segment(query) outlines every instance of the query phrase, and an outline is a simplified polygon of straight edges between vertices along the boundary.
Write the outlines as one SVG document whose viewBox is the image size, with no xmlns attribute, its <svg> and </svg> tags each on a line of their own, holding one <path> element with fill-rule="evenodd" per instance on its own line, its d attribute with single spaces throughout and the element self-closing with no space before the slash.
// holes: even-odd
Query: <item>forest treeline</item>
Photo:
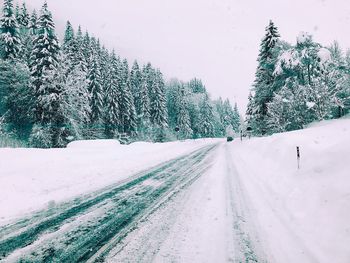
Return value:
<svg viewBox="0 0 350 263">
<path fill-rule="evenodd" d="M 38 14 L 35 10 L 29 12 L 25 3 L 14 5 L 13 0 L 4 0 L 1 22 L 0 52 L 0 136 L 22 142 L 24 145 L 47 148 L 54 147 L 64 147 L 69 141 L 87 139 L 116 138 L 131 141 L 141 140 L 159 142 L 180 139 L 225 136 L 227 129 L 239 130 L 240 120 L 237 105 L 233 107 L 228 100 L 212 100 L 201 80 L 195 78 L 188 82 L 183 82 L 176 79 L 165 82 L 162 72 L 148 63 L 141 65 L 135 60 L 131 66 L 113 50 L 109 50 L 96 38 L 87 31 L 83 32 L 80 26 L 76 29 L 67 21 L 63 42 L 58 40 L 52 15 L 46 1 Z"/>
</svg>

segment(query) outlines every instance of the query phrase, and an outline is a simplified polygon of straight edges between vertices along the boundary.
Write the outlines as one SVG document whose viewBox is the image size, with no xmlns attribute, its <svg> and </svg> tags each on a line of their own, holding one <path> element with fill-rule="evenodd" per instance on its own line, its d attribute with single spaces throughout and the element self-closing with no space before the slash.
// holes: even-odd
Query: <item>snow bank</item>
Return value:
<svg viewBox="0 0 350 263">
<path fill-rule="evenodd" d="M 127 145 L 120 145 L 118 141 L 106 140 L 71 142 L 67 149 L 22 149 L 0 148 L 0 184 L 1 188 L 0 195 L 0 225 L 1 225 L 16 217 L 32 211 L 50 206 L 58 202 L 64 201 L 78 195 L 99 189 L 124 179 L 138 172 L 192 151 L 217 140 L 211 139 L 204 140 L 191 140 L 180 142 L 158 143 L 150 143 L 140 142 Z"/>
<path fill-rule="evenodd" d="M 104 148 L 109 147 L 113 148 L 114 147 L 118 147 L 121 145 L 119 141 L 117 140 L 82 140 L 80 141 L 74 141 L 68 144 L 67 147 L 68 148 L 99 148 L 103 147 Z"/>
<path fill-rule="evenodd" d="M 269 257 L 267 262 L 334 262 L 345 263 L 350 262 L 350 136 L 350 119 L 342 119 L 322 122 L 304 130 L 274 135 L 266 138 L 256 138 L 242 142 L 236 141 L 230 145 L 235 164 L 247 191 L 249 197 L 252 201 L 258 226 Z M 296 146 L 300 146 L 301 156 L 301 167 L 297 170 Z"/>
</svg>

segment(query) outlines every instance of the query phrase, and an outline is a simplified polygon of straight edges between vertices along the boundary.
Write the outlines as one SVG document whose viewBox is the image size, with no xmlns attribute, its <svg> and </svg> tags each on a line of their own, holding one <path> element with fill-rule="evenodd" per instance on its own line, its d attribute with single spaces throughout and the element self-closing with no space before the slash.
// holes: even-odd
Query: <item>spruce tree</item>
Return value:
<svg viewBox="0 0 350 263">
<path fill-rule="evenodd" d="M 21 22 L 22 26 L 21 26 L 22 48 L 20 55 L 21 59 L 26 63 L 28 67 L 30 67 L 31 61 L 31 55 L 33 48 L 33 43 L 35 39 L 37 31 L 37 18 L 36 11 L 34 10 L 31 18 L 27 12 L 27 10 L 25 5 L 23 2 L 22 11 Z"/>
<path fill-rule="evenodd" d="M 124 59 L 122 65 L 121 70 L 120 89 L 121 95 L 120 99 L 121 105 L 121 114 L 122 128 L 122 132 L 126 133 L 130 135 L 134 135 L 136 132 L 136 114 L 133 97 L 130 88 L 129 70 L 128 63 L 126 59 Z"/>
<path fill-rule="evenodd" d="M 60 72 L 66 76 L 62 79 L 63 91 L 62 89 L 60 111 L 64 117 L 63 120 L 64 126 L 59 135 L 58 144 L 61 146 L 65 146 L 69 141 L 84 139 L 86 135 L 86 129 L 90 121 L 91 112 L 90 103 L 91 96 L 88 90 L 88 82 L 86 78 L 86 73 L 78 67 L 71 68 L 71 62 L 64 54 L 61 59 Z"/>
<path fill-rule="evenodd" d="M 239 132 L 239 128 L 241 124 L 241 119 L 240 114 L 239 112 L 237 103 L 235 103 L 233 111 L 232 124 L 232 128 L 233 126 L 234 131 Z"/>
<path fill-rule="evenodd" d="M 139 111 L 137 116 L 137 120 L 139 135 L 140 138 L 144 140 L 150 140 L 151 125 L 150 120 L 150 102 L 146 78 L 143 74 L 141 84 L 141 90 L 140 90 L 138 103 Z"/>
<path fill-rule="evenodd" d="M 135 60 L 132 67 L 130 74 L 130 88 L 134 98 L 135 107 L 137 115 L 140 115 L 141 110 L 140 107 L 140 96 L 142 81 L 142 74 L 137 61 Z"/>
<path fill-rule="evenodd" d="M 79 69 L 87 74 L 88 70 L 87 61 L 84 54 L 85 45 L 84 44 L 84 39 L 81 28 L 79 25 L 76 35 L 76 36 L 74 40 L 73 47 L 71 50 L 72 51 L 71 54 L 72 59 L 72 63 L 74 66 L 79 68 Z"/>
<path fill-rule="evenodd" d="M 21 7 L 18 19 L 18 23 L 22 30 L 24 29 L 28 29 L 30 18 L 27 8 L 25 3 L 23 2 Z"/>
<path fill-rule="evenodd" d="M 36 110 L 37 121 L 43 120 L 45 115 L 43 106 L 41 102 L 43 100 L 39 97 L 49 95 L 50 91 L 44 89 L 46 88 L 42 85 L 45 84 L 46 73 L 50 74 L 54 74 L 54 72 L 57 68 L 58 60 L 60 49 L 58 41 L 55 32 L 55 27 L 52 18 L 51 12 L 48 10 L 47 3 L 44 3 L 43 8 L 42 6 L 40 17 L 38 23 L 37 35 L 34 41 L 34 47 L 32 51 L 31 58 L 31 65 L 30 63 L 31 73 L 33 78 L 33 82 L 38 103 Z"/>
<path fill-rule="evenodd" d="M 252 127 L 253 124 L 252 123 L 254 119 L 254 115 L 253 117 L 254 111 L 254 105 L 253 96 L 251 92 L 250 91 L 248 98 L 248 102 L 246 112 L 245 122 L 247 127 Z"/>
<path fill-rule="evenodd" d="M 32 36 L 35 36 L 37 33 L 38 23 L 38 19 L 36 10 L 34 9 L 30 18 L 28 26 L 29 31 Z"/>
<path fill-rule="evenodd" d="M 165 86 L 163 78 L 161 73 L 158 69 L 155 74 L 155 80 L 153 86 L 151 90 L 151 95 L 150 110 L 151 120 L 152 124 L 160 128 L 165 128 L 168 126 L 167 119 L 167 111 L 166 106 L 165 89 L 164 91 Z"/>
<path fill-rule="evenodd" d="M 187 139 L 192 137 L 193 133 L 191 126 L 190 118 L 188 108 L 188 102 L 184 85 L 183 85 L 177 90 L 178 94 L 177 95 L 178 103 L 177 120 L 177 125 L 176 127 L 178 130 L 179 135 L 180 139 Z"/>
<path fill-rule="evenodd" d="M 106 127 L 105 130 L 107 138 L 113 138 L 117 134 L 119 126 L 121 125 L 120 116 L 120 100 L 121 96 L 119 87 L 120 75 L 120 63 L 113 50 L 111 57 L 111 63 L 109 73 L 109 79 L 106 91 L 105 106 L 105 123 Z"/>
<path fill-rule="evenodd" d="M 254 123 L 256 124 L 253 128 L 255 133 L 260 134 L 265 134 L 267 131 L 266 117 L 267 115 L 267 103 L 271 101 L 273 96 L 274 88 L 274 75 L 275 65 L 277 53 L 275 48 L 280 36 L 278 32 L 277 28 L 271 20 L 269 24 L 266 28 L 266 33 L 260 45 L 260 50 L 258 58 L 258 66 L 255 77 L 254 88 L 255 89 L 254 102 L 255 107 L 254 110 Z"/>
<path fill-rule="evenodd" d="M 21 41 L 19 33 L 19 27 L 15 15 L 13 5 L 13 0 L 5 0 L 3 8 L 3 16 L 0 21 L 1 23 L 1 33 L 0 37 L 3 47 L 2 53 L 2 57 L 6 60 L 7 59 L 14 59 L 18 57 L 21 47 Z"/>
<path fill-rule="evenodd" d="M 167 103 L 168 121 L 170 127 L 174 130 L 177 124 L 177 117 L 179 106 L 179 100 L 178 98 L 179 90 L 183 84 L 178 80 L 176 79 L 172 79 L 167 83 L 166 88 L 166 99 Z"/>
<path fill-rule="evenodd" d="M 213 108 L 211 104 L 210 100 L 207 94 L 206 94 L 200 106 L 200 117 L 199 130 L 201 137 L 207 138 L 210 137 L 214 137 L 214 127 L 213 123 L 214 117 L 213 112 Z"/>
<path fill-rule="evenodd" d="M 90 120 L 93 130 L 93 135 L 99 136 L 100 134 L 102 122 L 103 104 L 103 96 L 102 91 L 101 78 L 100 67 L 98 63 L 97 55 L 93 55 L 90 60 L 92 64 L 91 63 L 90 69 L 87 76 L 88 82 L 88 89 L 91 97 L 90 101 L 91 113 Z"/>
<path fill-rule="evenodd" d="M 74 38 L 74 30 L 70 22 L 71 21 L 67 21 L 65 31 L 63 43 L 63 46 L 69 45 L 69 44 Z"/>
</svg>

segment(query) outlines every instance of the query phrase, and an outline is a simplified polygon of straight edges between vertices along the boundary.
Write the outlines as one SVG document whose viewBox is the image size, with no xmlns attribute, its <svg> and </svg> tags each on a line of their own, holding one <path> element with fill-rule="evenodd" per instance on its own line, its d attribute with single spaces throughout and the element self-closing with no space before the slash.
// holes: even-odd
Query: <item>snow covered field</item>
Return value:
<svg viewBox="0 0 350 263">
<path fill-rule="evenodd" d="M 0 225 L 15 217 L 43 208 L 47 207 L 81 194 L 93 191 L 120 181 L 136 173 L 176 157 L 190 152 L 216 140 L 207 139 L 205 140 L 189 140 L 181 142 L 155 143 L 136 142 L 130 145 L 121 145 L 115 141 L 83 141 L 70 143 L 67 149 L 20 149 L 0 148 L 0 183 L 1 187 L 0 196 Z"/>
</svg>

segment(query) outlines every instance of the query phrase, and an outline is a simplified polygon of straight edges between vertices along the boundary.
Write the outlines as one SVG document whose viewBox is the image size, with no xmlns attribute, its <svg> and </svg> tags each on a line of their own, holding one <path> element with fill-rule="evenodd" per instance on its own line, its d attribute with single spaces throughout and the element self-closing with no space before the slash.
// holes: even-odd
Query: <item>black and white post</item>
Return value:
<svg viewBox="0 0 350 263">
<path fill-rule="evenodd" d="M 296 147 L 297 153 L 297 161 L 298 169 L 300 169 L 300 147 L 298 146 Z"/>
</svg>

